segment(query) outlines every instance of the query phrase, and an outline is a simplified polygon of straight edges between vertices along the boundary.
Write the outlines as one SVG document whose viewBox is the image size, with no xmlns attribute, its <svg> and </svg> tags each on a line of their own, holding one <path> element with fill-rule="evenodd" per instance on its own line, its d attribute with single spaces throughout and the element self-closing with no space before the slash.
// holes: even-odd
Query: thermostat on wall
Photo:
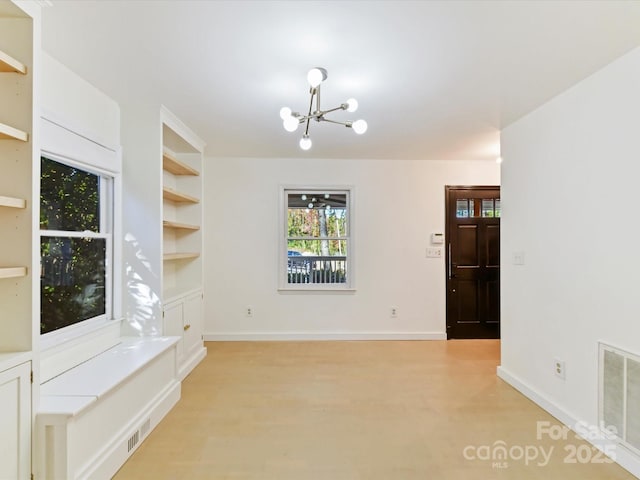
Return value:
<svg viewBox="0 0 640 480">
<path fill-rule="evenodd" d="M 442 233 L 432 233 L 431 236 L 431 243 L 434 244 L 443 244 L 444 242 L 444 234 Z"/>
</svg>

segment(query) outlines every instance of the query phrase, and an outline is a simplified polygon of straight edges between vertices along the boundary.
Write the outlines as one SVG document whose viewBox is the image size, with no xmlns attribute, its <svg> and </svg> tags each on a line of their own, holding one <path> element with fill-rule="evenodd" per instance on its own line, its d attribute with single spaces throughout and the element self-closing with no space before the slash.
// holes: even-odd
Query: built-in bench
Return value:
<svg viewBox="0 0 640 480">
<path fill-rule="evenodd" d="M 123 338 L 117 345 L 41 385 L 39 405 L 36 418 L 36 478 L 62 480 L 111 478 L 147 435 L 159 422 L 180 398 L 180 383 L 177 379 L 176 358 L 176 346 L 180 337 L 152 337 L 148 338 Z"/>
</svg>

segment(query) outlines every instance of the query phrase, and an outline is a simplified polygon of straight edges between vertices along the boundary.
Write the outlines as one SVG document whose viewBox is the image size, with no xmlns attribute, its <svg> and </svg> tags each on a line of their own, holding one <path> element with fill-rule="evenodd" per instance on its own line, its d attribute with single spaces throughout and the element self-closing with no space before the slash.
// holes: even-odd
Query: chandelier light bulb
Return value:
<svg viewBox="0 0 640 480">
<path fill-rule="evenodd" d="M 354 122 L 353 121 L 352 127 L 356 134 L 364 134 L 367 130 L 368 126 L 366 121 L 361 119 Z"/>
<path fill-rule="evenodd" d="M 301 196 L 301 200 L 304 201 L 308 200 L 307 199 L 307 195 L 306 194 L 302 194 Z"/>
<path fill-rule="evenodd" d="M 346 101 L 347 105 L 348 105 L 347 110 L 349 112 L 354 112 L 356 111 L 358 107 L 358 103 L 356 99 L 352 98 L 351 98 Z"/>
<path fill-rule="evenodd" d="M 297 130 L 299 123 L 298 119 L 290 115 L 283 121 L 283 125 L 286 131 L 291 132 L 293 132 Z"/>
<path fill-rule="evenodd" d="M 313 209 L 314 206 L 313 203 L 309 203 L 308 206 L 309 209 Z"/>
<path fill-rule="evenodd" d="M 323 73 L 323 69 L 317 68 L 317 67 L 312 69 L 308 72 L 307 79 L 311 87 L 315 88 L 327 78 L 325 70 Z"/>
<path fill-rule="evenodd" d="M 281 120 L 286 120 L 287 118 L 291 116 L 292 112 L 290 108 L 288 107 L 282 107 L 279 112 Z"/>
<path fill-rule="evenodd" d="M 304 135 L 300 141 L 299 144 L 301 149 L 305 150 L 309 150 L 312 146 L 312 142 L 308 135 Z"/>
</svg>

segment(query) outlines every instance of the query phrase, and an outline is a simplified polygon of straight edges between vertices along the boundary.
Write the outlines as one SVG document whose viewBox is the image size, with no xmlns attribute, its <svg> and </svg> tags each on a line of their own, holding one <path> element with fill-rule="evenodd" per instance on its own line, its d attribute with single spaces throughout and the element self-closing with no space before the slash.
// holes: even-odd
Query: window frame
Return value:
<svg viewBox="0 0 640 480">
<path fill-rule="evenodd" d="M 279 227 L 278 256 L 278 291 L 282 293 L 308 292 L 319 293 L 350 293 L 355 292 L 355 257 L 354 253 L 355 211 L 355 188 L 351 185 L 280 185 Z M 346 282 L 342 283 L 288 283 L 288 231 L 288 193 L 313 193 L 321 194 L 330 193 L 346 194 L 346 213 L 347 235 L 343 238 L 346 242 L 346 266 L 347 271 Z M 328 237 L 329 241 L 335 237 Z M 309 238 L 316 240 L 321 238 Z"/>
<path fill-rule="evenodd" d="M 43 346 L 47 348 L 69 340 L 105 326 L 114 319 L 114 285 L 115 273 L 114 269 L 115 261 L 114 243 L 115 217 L 115 193 L 117 174 L 97 167 L 87 162 L 75 160 L 63 155 L 42 150 L 39 156 L 59 163 L 98 176 L 99 180 L 100 204 L 100 219 L 99 232 L 85 231 L 47 230 L 41 229 L 39 225 L 40 214 L 37 215 L 38 223 L 38 258 L 41 263 L 40 243 L 42 239 L 48 237 L 87 238 L 96 238 L 105 239 L 105 313 L 76 322 L 61 328 L 44 333 L 38 332 Z M 39 174 L 38 183 L 40 192 L 40 184 L 41 180 Z M 37 294 L 41 295 L 39 287 Z M 38 212 L 41 207 L 38 203 Z"/>
</svg>

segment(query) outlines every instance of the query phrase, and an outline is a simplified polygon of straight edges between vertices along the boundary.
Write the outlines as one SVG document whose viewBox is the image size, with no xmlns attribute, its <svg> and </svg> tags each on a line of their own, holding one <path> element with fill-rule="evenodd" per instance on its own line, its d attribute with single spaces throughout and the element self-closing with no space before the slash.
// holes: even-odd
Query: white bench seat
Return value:
<svg viewBox="0 0 640 480">
<path fill-rule="evenodd" d="M 37 414 L 37 437 L 38 445 L 37 478 L 56 479 L 111 478 L 144 438 L 180 398 L 180 383 L 177 379 L 176 346 L 180 337 L 161 337 L 139 338 L 125 338 L 112 348 L 44 383 L 40 390 L 40 402 Z"/>
</svg>

